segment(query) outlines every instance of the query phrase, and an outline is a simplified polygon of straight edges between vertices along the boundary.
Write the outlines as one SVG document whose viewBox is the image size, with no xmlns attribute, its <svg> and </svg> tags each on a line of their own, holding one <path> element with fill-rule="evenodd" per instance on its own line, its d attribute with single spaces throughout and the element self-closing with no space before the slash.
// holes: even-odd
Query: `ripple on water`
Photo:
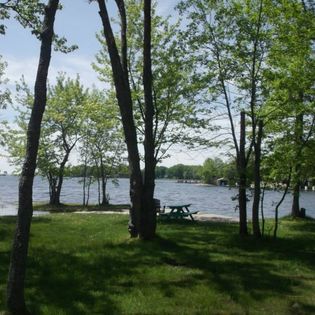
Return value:
<svg viewBox="0 0 315 315">
<path fill-rule="evenodd" d="M 156 188 L 155 197 L 161 200 L 161 205 L 184 204 L 192 204 L 191 209 L 209 213 L 234 217 L 238 217 L 238 212 L 234 210 L 238 202 L 231 199 L 237 194 L 237 189 L 232 188 L 204 185 L 178 183 L 173 180 L 156 180 Z M 16 215 L 17 211 L 18 181 L 18 177 L 14 176 L 0 176 L 0 215 Z M 79 178 L 67 178 L 65 179 L 61 197 L 61 201 L 65 203 L 82 203 L 82 185 Z M 119 179 L 119 186 L 114 185 L 110 180 L 108 183 L 108 191 L 111 203 L 116 203 L 125 204 L 129 203 L 129 179 Z M 46 179 L 40 177 L 36 177 L 34 183 L 34 202 L 47 202 L 49 199 L 48 185 Z M 266 217 L 273 217 L 274 213 L 275 203 L 279 201 L 283 192 L 270 191 L 266 191 L 264 206 Z M 301 207 L 306 208 L 307 215 L 315 217 L 315 192 L 310 191 L 301 193 Z M 288 215 L 291 207 L 292 197 L 289 193 L 280 208 L 280 215 Z M 96 204 L 98 200 L 97 183 L 91 185 L 90 196 L 90 204 Z M 251 206 L 251 202 L 248 202 L 248 210 Z"/>
</svg>

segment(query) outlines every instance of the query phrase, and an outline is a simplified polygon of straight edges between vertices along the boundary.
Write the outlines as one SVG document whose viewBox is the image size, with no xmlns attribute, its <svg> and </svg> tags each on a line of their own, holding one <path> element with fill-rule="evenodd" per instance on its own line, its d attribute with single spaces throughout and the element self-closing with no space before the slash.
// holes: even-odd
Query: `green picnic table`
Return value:
<svg viewBox="0 0 315 315">
<path fill-rule="evenodd" d="M 193 214 L 197 214 L 199 212 L 197 211 L 190 211 L 189 208 L 192 205 L 190 204 L 185 204 L 181 205 L 171 205 L 167 206 L 170 210 L 170 212 L 160 213 L 160 216 L 163 217 L 170 219 L 172 218 L 177 219 L 181 219 L 189 216 L 194 222 Z"/>
</svg>

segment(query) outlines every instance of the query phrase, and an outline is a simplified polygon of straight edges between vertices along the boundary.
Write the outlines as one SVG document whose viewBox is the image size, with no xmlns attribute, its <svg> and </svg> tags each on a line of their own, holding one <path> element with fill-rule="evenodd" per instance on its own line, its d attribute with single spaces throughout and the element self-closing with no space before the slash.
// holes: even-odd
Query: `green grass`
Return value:
<svg viewBox="0 0 315 315">
<path fill-rule="evenodd" d="M 278 239 L 256 240 L 252 238 L 242 239 L 237 235 L 238 229 L 237 225 L 230 223 L 164 222 L 158 224 L 158 238 L 150 243 L 129 239 L 126 229 L 128 219 L 126 215 L 69 214 L 53 214 L 53 215 L 34 218 L 32 226 L 26 285 L 26 297 L 28 305 L 34 314 L 74 315 L 89 314 L 248 314 L 315 314 L 315 222 L 311 220 L 302 220 L 296 221 L 285 219 L 280 226 L 280 234 Z M 9 254 L 15 218 L 0 218 L 0 310 L 5 310 L 5 284 L 8 270 Z"/>
<path fill-rule="evenodd" d="M 98 205 L 91 205 L 85 206 L 77 204 L 69 204 L 53 205 L 41 203 L 37 203 L 33 206 L 35 211 L 45 211 L 53 213 L 67 212 L 86 211 L 113 211 L 120 212 L 125 209 L 129 209 L 130 205 L 128 204 L 120 204 Z"/>
</svg>

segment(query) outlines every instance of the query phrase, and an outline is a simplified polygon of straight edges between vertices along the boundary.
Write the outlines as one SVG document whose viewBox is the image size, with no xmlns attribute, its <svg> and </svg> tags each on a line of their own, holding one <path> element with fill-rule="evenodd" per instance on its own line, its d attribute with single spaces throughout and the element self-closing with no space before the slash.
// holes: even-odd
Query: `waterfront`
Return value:
<svg viewBox="0 0 315 315">
<path fill-rule="evenodd" d="M 161 200 L 161 206 L 182 203 L 188 203 L 192 204 L 191 209 L 213 214 L 223 215 L 233 217 L 238 217 L 238 212 L 234 210 L 238 202 L 231 199 L 237 195 L 237 189 L 224 187 L 212 186 L 197 184 L 187 184 L 179 183 L 175 180 L 157 180 L 155 197 Z M 0 195 L 0 215 L 14 215 L 17 211 L 18 181 L 18 177 L 14 176 L 0 176 L 0 183 L 1 190 Z M 82 203 L 82 185 L 79 178 L 66 178 L 65 180 L 61 197 L 61 201 L 65 203 Z M 108 193 L 110 197 L 110 203 L 115 204 L 125 204 L 129 203 L 129 179 L 119 179 L 119 185 L 114 185 L 110 180 L 108 183 Z M 36 176 L 34 184 L 34 202 L 48 202 L 49 198 L 48 187 L 47 181 L 43 178 Z M 280 200 L 283 192 L 273 191 L 266 191 L 264 205 L 264 210 L 266 217 L 274 217 L 275 204 Z M 306 208 L 306 214 L 315 218 L 315 192 L 311 191 L 301 192 L 301 207 Z M 289 192 L 280 208 L 279 214 L 282 216 L 289 214 L 291 206 L 292 196 Z M 90 200 L 90 204 L 97 203 L 98 196 L 96 183 L 91 185 Z M 249 201 L 248 207 L 250 210 L 251 201 Z"/>
</svg>

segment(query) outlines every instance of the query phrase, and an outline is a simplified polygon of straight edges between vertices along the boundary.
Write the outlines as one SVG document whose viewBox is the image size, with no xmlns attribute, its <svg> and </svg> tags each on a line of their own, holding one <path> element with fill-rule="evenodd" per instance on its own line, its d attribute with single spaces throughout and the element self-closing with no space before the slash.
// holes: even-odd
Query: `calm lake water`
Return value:
<svg viewBox="0 0 315 315">
<path fill-rule="evenodd" d="M 182 204 L 191 203 L 191 210 L 197 210 L 209 213 L 229 216 L 234 217 L 238 217 L 238 212 L 234 210 L 237 202 L 231 199 L 237 194 L 237 190 L 232 188 L 191 184 L 178 183 L 172 180 L 157 180 L 155 197 L 161 200 L 161 205 Z M 13 215 L 17 213 L 18 176 L 0 176 L 0 215 Z M 82 185 L 79 178 L 66 178 L 64 183 L 61 201 L 65 203 L 82 203 Z M 110 203 L 129 203 L 129 179 L 120 179 L 117 187 L 110 181 L 108 184 L 108 192 L 110 196 Z M 47 202 L 49 197 L 47 181 L 43 178 L 36 176 L 34 186 L 34 202 Z M 273 217 L 275 205 L 281 198 L 283 192 L 270 191 L 266 191 L 264 205 L 265 217 Z M 315 192 L 310 191 L 301 193 L 301 207 L 305 207 L 307 215 L 315 218 Z M 291 206 L 292 197 L 289 192 L 280 209 L 280 217 L 289 214 Z M 97 184 L 91 186 L 90 200 L 90 204 L 97 203 Z M 247 205 L 251 207 L 251 201 Z"/>
</svg>

